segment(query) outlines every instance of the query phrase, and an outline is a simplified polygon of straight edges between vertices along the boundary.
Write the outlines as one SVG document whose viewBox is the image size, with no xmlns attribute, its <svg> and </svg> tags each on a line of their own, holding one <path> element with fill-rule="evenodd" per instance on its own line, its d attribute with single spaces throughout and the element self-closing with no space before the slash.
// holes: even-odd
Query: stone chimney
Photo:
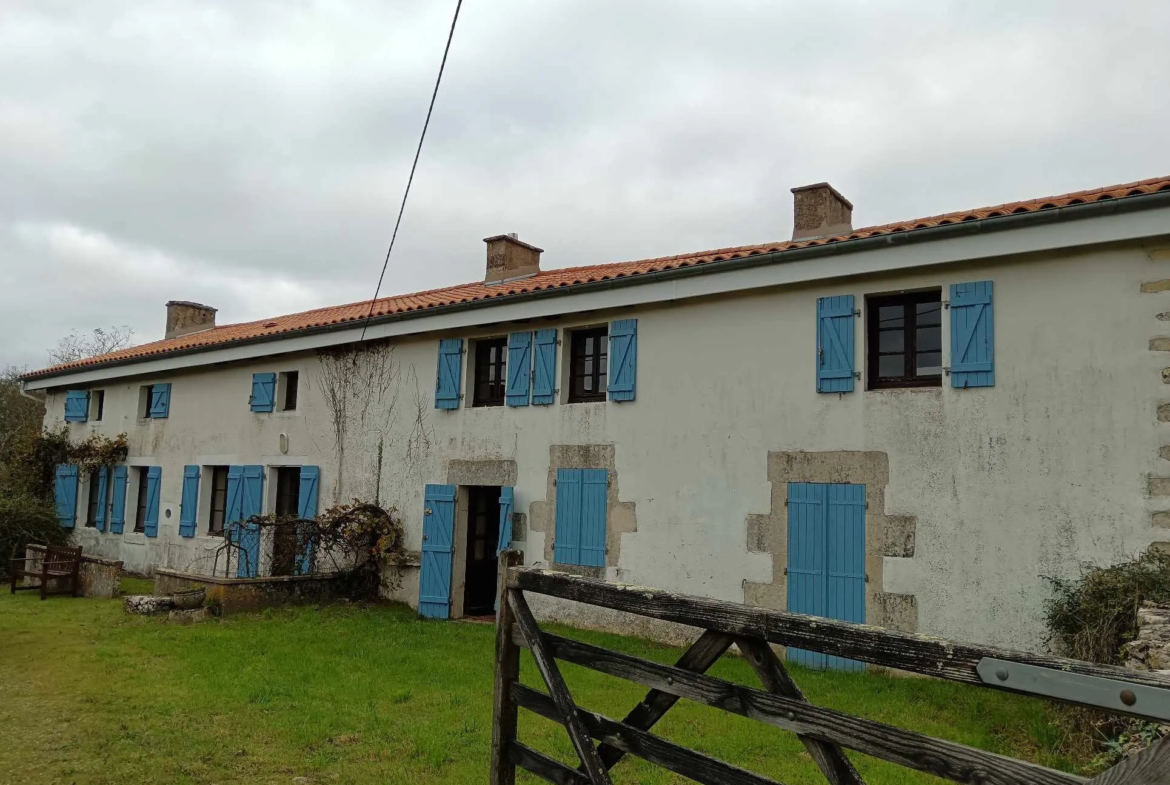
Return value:
<svg viewBox="0 0 1170 785">
<path fill-rule="evenodd" d="M 198 303 L 186 301 L 167 301 L 167 314 L 165 338 L 168 339 L 206 330 L 215 327 L 215 317 L 217 309 Z"/>
<path fill-rule="evenodd" d="M 517 234 L 511 233 L 483 239 L 487 246 L 487 258 L 485 283 L 493 283 L 540 273 L 539 260 L 543 250 L 519 240 Z"/>
<path fill-rule="evenodd" d="M 791 188 L 794 198 L 794 225 L 792 239 L 797 240 L 848 234 L 852 232 L 852 203 L 826 182 Z"/>
</svg>

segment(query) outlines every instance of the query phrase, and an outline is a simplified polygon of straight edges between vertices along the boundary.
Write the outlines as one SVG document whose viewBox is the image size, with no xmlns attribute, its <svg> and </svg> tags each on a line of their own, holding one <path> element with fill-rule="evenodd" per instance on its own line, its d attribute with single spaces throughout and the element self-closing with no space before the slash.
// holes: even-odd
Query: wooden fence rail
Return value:
<svg viewBox="0 0 1170 785">
<path fill-rule="evenodd" d="M 849 749 L 959 783 L 986 785 L 1139 785 L 1170 784 L 1170 737 L 1127 759 L 1092 780 L 810 704 L 769 644 L 780 644 L 989 688 L 1035 695 L 1155 721 L 1170 722 L 1170 677 L 1066 659 L 955 642 L 866 626 L 520 567 L 520 553 L 508 550 L 500 554 L 491 774 L 491 785 L 513 785 L 517 766 L 555 784 L 609 785 L 609 772 L 627 753 L 708 785 L 777 785 L 775 781 L 653 735 L 648 731 L 682 698 L 794 732 L 831 785 L 865 785 L 842 749 Z M 566 599 L 703 629 L 703 633 L 672 667 L 541 631 L 525 599 L 525 592 Z M 568 662 L 642 685 L 650 692 L 620 721 L 580 708 L 575 702 L 556 662 Z M 517 720 L 520 707 L 563 724 L 580 762 L 576 770 L 517 741 Z M 734 644 L 755 671 L 763 690 L 708 676 L 705 672 Z M 520 648 L 529 648 L 548 692 L 519 684 Z"/>
</svg>

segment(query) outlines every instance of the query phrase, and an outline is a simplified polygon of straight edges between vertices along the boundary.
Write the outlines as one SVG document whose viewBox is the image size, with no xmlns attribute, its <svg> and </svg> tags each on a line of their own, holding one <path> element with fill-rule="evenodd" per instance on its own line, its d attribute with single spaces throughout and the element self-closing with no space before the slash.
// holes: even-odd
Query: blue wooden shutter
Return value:
<svg viewBox="0 0 1170 785">
<path fill-rule="evenodd" d="M 994 360 L 993 281 L 951 284 L 950 291 L 951 337 L 951 385 L 956 388 L 993 387 L 995 383 Z"/>
<path fill-rule="evenodd" d="M 531 358 L 532 332 L 517 332 L 509 335 L 506 371 L 506 402 L 509 407 L 528 406 L 532 366 Z"/>
<path fill-rule="evenodd" d="M 418 608 L 420 615 L 430 618 L 446 619 L 450 616 L 451 587 L 454 547 L 454 511 L 457 486 L 428 484 L 425 488 L 422 557 Z"/>
<path fill-rule="evenodd" d="M 298 517 L 307 520 L 312 520 L 317 517 L 318 509 L 319 479 L 320 471 L 318 466 L 302 466 L 300 470 L 299 489 L 298 497 L 299 501 Z M 313 571 L 314 561 L 314 540 L 309 532 L 298 532 L 298 547 L 296 561 L 296 574 L 303 575 L 309 574 Z"/>
<path fill-rule="evenodd" d="M 250 399 L 251 412 L 270 412 L 274 410 L 276 380 L 276 373 L 254 373 L 252 380 L 252 391 Z"/>
<path fill-rule="evenodd" d="M 581 507 L 582 495 L 582 469 L 558 469 L 556 479 L 556 502 L 554 544 L 554 562 L 566 564 L 580 564 L 581 527 L 582 513 Z"/>
<path fill-rule="evenodd" d="M 157 537 L 158 533 L 161 481 L 161 467 L 153 466 L 147 468 L 146 477 L 146 506 L 143 529 L 146 537 Z"/>
<path fill-rule="evenodd" d="M 76 515 L 78 484 L 78 467 L 74 465 L 67 465 L 63 464 L 56 467 L 55 478 L 55 505 L 57 518 L 63 528 L 75 528 Z"/>
<path fill-rule="evenodd" d="M 436 385 L 435 407 L 439 409 L 458 409 L 460 397 L 463 339 L 442 339 L 439 343 L 438 366 Z"/>
<path fill-rule="evenodd" d="M 509 547 L 512 541 L 512 525 L 514 501 L 514 487 L 504 485 L 501 489 L 501 495 L 499 499 L 500 507 L 500 519 L 497 555 Z"/>
<path fill-rule="evenodd" d="M 826 513 L 826 611 L 823 615 L 829 618 L 858 623 L 865 623 L 865 484 L 831 484 L 826 487 L 827 502 Z M 851 671 L 863 671 L 865 666 L 860 662 L 833 656 L 826 656 L 826 666 L 831 669 Z"/>
<path fill-rule="evenodd" d="M 109 467 L 101 466 L 98 470 L 98 483 L 97 487 L 98 503 L 96 512 L 95 525 L 96 529 L 100 532 L 106 531 L 107 508 L 107 504 L 109 481 Z"/>
<path fill-rule="evenodd" d="M 788 527 L 787 594 L 787 609 L 791 612 L 825 617 L 826 601 L 825 524 L 825 493 L 823 485 L 810 483 L 789 483 L 787 502 Z M 826 661 L 824 654 L 790 647 L 787 655 L 789 660 L 807 667 L 824 668 Z"/>
<path fill-rule="evenodd" d="M 126 493 L 127 488 L 128 470 L 127 466 L 116 466 L 113 470 L 113 486 L 111 496 L 110 525 L 110 534 L 122 534 L 125 521 Z"/>
<path fill-rule="evenodd" d="M 233 545 L 239 547 L 243 531 L 242 517 L 243 507 L 243 466 L 229 466 L 227 476 L 225 506 L 225 534 L 230 540 Z M 246 572 L 246 558 L 238 553 L 237 575 L 242 567 Z"/>
<path fill-rule="evenodd" d="M 250 517 L 261 514 L 263 510 L 263 491 L 264 467 L 259 465 L 242 466 L 241 488 L 239 496 L 240 520 L 245 522 L 241 527 L 238 540 L 239 548 L 239 557 L 237 567 L 237 576 L 243 578 L 253 578 L 258 576 L 260 548 L 260 525 L 246 523 Z"/>
<path fill-rule="evenodd" d="M 533 405 L 552 405 L 555 399 L 557 329 L 543 329 L 535 331 L 534 338 L 535 345 L 534 358 L 533 387 L 531 400 Z"/>
<path fill-rule="evenodd" d="M 151 396 L 149 414 L 150 418 L 167 418 L 169 415 L 169 406 L 171 391 L 171 383 L 155 384 L 151 387 Z"/>
<path fill-rule="evenodd" d="M 89 405 L 89 392 L 85 390 L 68 390 L 66 393 L 64 419 L 68 422 L 87 422 Z"/>
<path fill-rule="evenodd" d="M 853 295 L 818 298 L 817 304 L 817 391 L 824 393 L 852 392 L 854 388 L 855 320 Z"/>
<path fill-rule="evenodd" d="M 580 541 L 580 565 L 601 567 L 605 567 L 608 479 L 607 470 L 603 469 L 582 469 Z"/>
<path fill-rule="evenodd" d="M 194 537 L 196 533 L 196 527 L 199 491 L 200 469 L 199 465 L 186 465 L 184 471 L 181 499 L 179 534 L 183 537 Z"/>
<path fill-rule="evenodd" d="M 616 402 L 635 401 L 637 356 L 637 319 L 625 319 L 612 322 L 609 328 L 609 358 L 608 383 L 609 399 Z"/>
</svg>

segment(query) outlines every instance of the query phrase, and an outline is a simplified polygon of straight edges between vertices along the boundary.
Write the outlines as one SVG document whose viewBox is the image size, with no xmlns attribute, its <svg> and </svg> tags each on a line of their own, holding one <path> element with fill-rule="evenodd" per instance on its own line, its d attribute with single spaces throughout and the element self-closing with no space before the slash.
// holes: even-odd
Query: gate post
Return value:
<svg viewBox="0 0 1170 785">
<path fill-rule="evenodd" d="M 518 708 L 513 695 L 513 686 L 519 678 L 519 648 L 515 643 L 512 635 L 514 615 L 506 596 L 507 573 L 509 568 L 523 565 L 523 555 L 519 551 L 507 549 L 499 554 L 497 577 L 496 656 L 492 721 L 492 734 L 491 785 L 514 785 L 516 765 L 511 760 L 509 747 L 516 738 Z"/>
</svg>

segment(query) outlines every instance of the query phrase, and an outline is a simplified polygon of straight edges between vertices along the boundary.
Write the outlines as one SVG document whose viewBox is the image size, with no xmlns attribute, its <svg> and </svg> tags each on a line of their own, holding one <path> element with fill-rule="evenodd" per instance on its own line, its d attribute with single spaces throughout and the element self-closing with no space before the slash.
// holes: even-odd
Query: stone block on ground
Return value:
<svg viewBox="0 0 1170 785">
<path fill-rule="evenodd" d="M 210 616 L 208 608 L 194 608 L 196 609 L 176 610 L 171 610 L 168 615 L 168 622 L 176 624 L 191 624 L 206 621 Z"/>
<path fill-rule="evenodd" d="M 158 614 L 173 609 L 173 603 L 170 597 L 162 597 L 150 595 L 131 595 L 124 598 L 124 608 L 127 613 L 146 615 Z"/>
</svg>

